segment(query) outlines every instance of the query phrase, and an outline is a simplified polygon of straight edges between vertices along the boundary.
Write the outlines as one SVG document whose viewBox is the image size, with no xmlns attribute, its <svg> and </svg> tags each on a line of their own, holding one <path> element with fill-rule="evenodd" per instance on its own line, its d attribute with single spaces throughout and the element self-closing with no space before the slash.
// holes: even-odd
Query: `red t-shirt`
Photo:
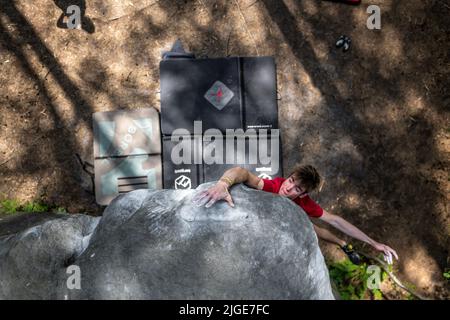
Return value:
<svg viewBox="0 0 450 320">
<path fill-rule="evenodd" d="M 306 196 L 294 198 L 296 199 L 292 200 L 297 204 L 311 217 L 317 218 L 321 217 L 323 213 L 323 209 L 314 201 L 308 195 L 304 195 Z M 277 177 L 272 180 L 268 179 L 262 179 L 264 183 L 263 187 L 263 191 L 275 193 L 278 193 L 282 184 L 286 179 L 281 177 Z"/>
</svg>

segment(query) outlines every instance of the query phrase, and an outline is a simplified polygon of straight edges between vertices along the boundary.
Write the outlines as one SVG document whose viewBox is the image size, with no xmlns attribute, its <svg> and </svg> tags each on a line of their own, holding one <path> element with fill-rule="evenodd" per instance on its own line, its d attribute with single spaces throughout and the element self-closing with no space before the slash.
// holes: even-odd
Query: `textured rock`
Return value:
<svg viewBox="0 0 450 320">
<path fill-rule="evenodd" d="M 72 218 L 73 227 L 49 227 L 53 224 L 62 225 L 56 220 L 42 225 L 41 239 L 35 247 L 30 239 L 24 248 L 14 248 L 28 238 L 32 229 L 4 240 L 0 245 L 0 284 L 6 284 L 6 289 L 0 291 L 0 298 L 41 298 L 56 297 L 60 299 L 333 299 L 328 272 L 310 221 L 300 208 L 287 199 L 238 185 L 231 190 L 236 208 L 230 208 L 224 201 L 208 209 L 192 205 L 193 190 L 162 190 L 158 191 L 140 190 L 117 197 L 106 209 L 88 244 L 83 246 L 83 234 L 91 229 L 80 226 L 94 226 L 96 219 L 87 224 L 79 217 Z M 68 276 L 64 264 L 70 256 L 81 271 L 81 289 L 67 289 L 66 282 Z M 11 267 L 19 260 L 4 252 L 7 247 L 19 255 L 36 257 L 17 267 Z M 23 271 L 27 274 L 39 274 L 32 286 L 32 293 L 21 279 Z M 58 231 L 54 237 L 48 232 L 54 228 Z M 203 184 L 197 189 L 204 189 L 211 184 Z M 59 245 L 53 248 L 45 240 Z M 67 232 L 61 239 L 59 232 Z M 40 279 L 47 281 L 44 285 Z"/>
<path fill-rule="evenodd" d="M 13 235 L 0 238 L 0 299 L 58 299 L 57 288 L 62 285 L 58 282 L 58 275 L 65 272 L 67 265 L 83 252 L 89 243 L 89 239 L 100 218 L 83 215 L 64 215 L 64 217 L 48 221 Z"/>
</svg>

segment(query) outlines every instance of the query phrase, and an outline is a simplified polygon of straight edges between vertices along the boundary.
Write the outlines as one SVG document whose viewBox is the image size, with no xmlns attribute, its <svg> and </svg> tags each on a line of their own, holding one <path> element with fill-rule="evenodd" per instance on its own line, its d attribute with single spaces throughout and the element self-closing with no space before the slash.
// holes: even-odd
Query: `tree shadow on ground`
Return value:
<svg viewBox="0 0 450 320">
<path fill-rule="evenodd" d="M 47 132 L 40 133 L 43 139 L 51 137 L 52 154 L 48 154 L 48 160 L 61 164 L 69 164 L 68 178 L 78 180 L 78 164 L 75 157 L 78 147 L 73 135 L 73 129 L 81 122 L 88 124 L 93 110 L 92 106 L 88 103 L 74 83 L 65 72 L 63 66 L 59 63 L 45 43 L 39 37 L 32 26 L 12 1 L 2 6 L 0 29 L 0 38 L 3 46 L 17 58 L 24 73 L 37 85 L 42 101 L 50 115 L 53 125 Z M 55 78 L 63 94 L 71 103 L 75 116 L 69 124 L 64 122 L 50 94 L 44 79 L 40 77 L 25 51 L 25 44 L 35 54 L 39 62 L 47 68 L 49 73 Z M 19 161 L 22 173 L 32 173 L 36 170 L 35 166 L 28 166 L 27 161 L 31 160 L 24 157 Z M 63 181 L 54 181 L 54 189 L 68 192 L 68 180 Z M 36 153 L 36 145 L 30 144 L 23 154 L 28 156 Z M 19 26 L 15 32 L 7 29 L 6 22 Z M 48 166 L 50 163 L 41 163 L 40 166 Z M 3 172 L 7 173 L 8 169 L 2 168 Z M 32 133 L 28 134 L 33 138 Z"/>
</svg>

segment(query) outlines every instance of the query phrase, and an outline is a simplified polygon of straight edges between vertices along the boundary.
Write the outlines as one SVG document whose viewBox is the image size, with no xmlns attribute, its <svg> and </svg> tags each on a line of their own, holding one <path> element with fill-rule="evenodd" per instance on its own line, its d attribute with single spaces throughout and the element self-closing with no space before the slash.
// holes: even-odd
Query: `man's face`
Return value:
<svg viewBox="0 0 450 320">
<path fill-rule="evenodd" d="M 300 181 L 296 180 L 291 176 L 285 180 L 282 184 L 278 193 L 280 195 L 284 197 L 286 197 L 290 199 L 294 199 L 298 197 L 299 196 L 306 194 L 306 189 L 301 186 Z"/>
</svg>

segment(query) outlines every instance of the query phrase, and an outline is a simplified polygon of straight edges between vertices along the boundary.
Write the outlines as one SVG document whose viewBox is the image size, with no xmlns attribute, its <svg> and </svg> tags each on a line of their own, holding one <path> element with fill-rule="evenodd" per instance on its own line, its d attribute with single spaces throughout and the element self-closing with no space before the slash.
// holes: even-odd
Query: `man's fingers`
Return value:
<svg viewBox="0 0 450 320">
<path fill-rule="evenodd" d="M 205 206 L 212 198 L 211 196 L 206 196 L 208 197 L 203 198 L 198 204 L 199 207 Z"/>
<path fill-rule="evenodd" d="M 194 201 L 195 205 L 196 205 L 200 207 L 205 205 L 212 197 L 209 193 L 206 193 L 205 195 L 200 198 L 195 202 Z"/>
<path fill-rule="evenodd" d="M 228 195 L 225 199 L 231 207 L 234 207 L 234 203 L 230 195 Z"/>
<path fill-rule="evenodd" d="M 216 201 L 217 200 L 213 197 L 214 198 L 210 198 L 212 199 L 207 203 L 205 207 L 208 208 L 212 206 Z"/>
<path fill-rule="evenodd" d="M 389 249 L 392 254 L 396 259 L 397 261 L 399 259 L 397 254 L 395 250 L 391 248 L 389 248 Z"/>
<path fill-rule="evenodd" d="M 207 208 L 211 207 L 217 201 L 222 199 L 226 201 L 232 207 L 234 207 L 234 203 L 227 189 L 225 195 L 221 190 L 217 190 L 213 188 L 205 191 L 203 191 L 199 193 L 192 198 L 192 202 L 199 207 L 204 206 Z"/>
<path fill-rule="evenodd" d="M 194 196 L 192 200 L 194 203 L 199 201 L 204 197 L 207 195 L 207 191 L 203 191 L 199 193 Z"/>
<path fill-rule="evenodd" d="M 384 252 L 386 257 L 386 260 L 388 264 L 392 264 L 393 263 L 392 256 L 391 252 L 389 250 L 385 250 Z"/>
<path fill-rule="evenodd" d="M 384 245 L 384 253 L 388 259 L 389 263 L 389 264 L 393 264 L 394 258 L 394 256 L 396 260 L 398 260 L 398 256 L 395 250 L 386 245 Z"/>
<path fill-rule="evenodd" d="M 214 197 L 214 194 L 208 190 L 201 192 L 198 196 L 193 199 L 194 204 L 195 204 L 198 206 L 202 206 L 206 204 L 210 199 Z"/>
</svg>

